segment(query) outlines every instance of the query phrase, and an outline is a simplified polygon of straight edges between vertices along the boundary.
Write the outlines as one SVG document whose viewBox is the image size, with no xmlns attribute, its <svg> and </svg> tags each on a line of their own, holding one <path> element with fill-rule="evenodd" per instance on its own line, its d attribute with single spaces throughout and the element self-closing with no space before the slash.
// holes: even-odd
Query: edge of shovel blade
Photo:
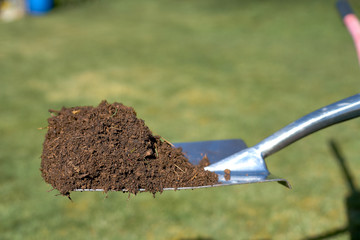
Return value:
<svg viewBox="0 0 360 240">
<path fill-rule="evenodd" d="M 227 139 L 225 140 L 215 140 L 205 141 L 189 142 L 175 143 L 174 146 L 177 147 L 181 147 L 183 151 L 189 160 L 192 164 L 197 165 L 204 156 L 206 154 L 211 164 L 217 163 L 223 159 L 230 156 L 235 153 L 242 151 L 248 147 L 245 142 L 241 139 Z M 219 176 L 219 181 L 222 183 L 215 186 L 219 186 L 229 185 L 246 184 L 252 183 L 271 182 L 277 182 L 286 187 L 291 189 L 291 185 L 286 179 L 278 177 L 272 174 L 266 169 L 266 171 L 248 173 L 231 171 L 231 180 L 226 181 L 224 176 L 224 172 L 216 172 Z M 200 186 L 195 188 L 201 188 Z M 207 186 L 201 186 L 204 187 L 209 187 Z"/>
<path fill-rule="evenodd" d="M 172 188 L 165 188 L 162 190 L 166 191 L 173 190 L 171 191 L 181 190 L 185 190 L 216 187 L 227 186 L 237 185 L 242 184 L 261 183 L 272 182 L 277 182 L 286 187 L 290 189 L 292 188 L 290 184 L 286 179 L 280 178 L 276 176 L 269 173 L 268 175 L 260 174 L 251 175 L 247 174 L 237 175 L 236 178 L 233 174 L 231 175 L 232 179 L 228 180 L 229 181 L 223 180 L 220 179 L 224 176 L 219 176 L 220 181 L 220 184 L 201 186 Z M 105 191 L 102 189 L 76 189 L 73 191 L 82 192 L 94 192 Z M 144 189 L 139 189 L 140 192 L 144 192 L 146 190 Z M 123 188 L 122 192 L 127 192 L 127 190 Z"/>
</svg>

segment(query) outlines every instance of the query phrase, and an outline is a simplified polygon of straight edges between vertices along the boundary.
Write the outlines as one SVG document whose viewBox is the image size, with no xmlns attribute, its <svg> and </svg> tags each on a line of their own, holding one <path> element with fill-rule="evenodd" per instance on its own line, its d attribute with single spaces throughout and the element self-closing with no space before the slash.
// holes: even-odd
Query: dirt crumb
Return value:
<svg viewBox="0 0 360 240">
<path fill-rule="evenodd" d="M 199 165 L 200 167 L 204 168 L 210 165 L 210 162 L 206 154 L 205 154 L 203 158 L 200 160 Z"/>
<path fill-rule="evenodd" d="M 229 169 L 225 169 L 224 172 L 224 177 L 226 181 L 230 181 L 231 179 L 231 170 Z"/>
</svg>

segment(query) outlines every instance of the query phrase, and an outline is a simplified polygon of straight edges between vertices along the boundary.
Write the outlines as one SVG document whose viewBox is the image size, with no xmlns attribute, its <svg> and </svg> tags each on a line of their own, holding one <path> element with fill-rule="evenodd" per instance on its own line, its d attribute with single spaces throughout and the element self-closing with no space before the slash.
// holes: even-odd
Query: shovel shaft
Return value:
<svg viewBox="0 0 360 240">
<path fill-rule="evenodd" d="M 301 118 L 286 126 L 253 147 L 261 153 L 263 158 L 275 153 L 296 141 L 310 134 L 327 127 L 341 122 L 355 118 L 360 116 L 360 93 L 329 105 L 315 111 Z"/>
</svg>

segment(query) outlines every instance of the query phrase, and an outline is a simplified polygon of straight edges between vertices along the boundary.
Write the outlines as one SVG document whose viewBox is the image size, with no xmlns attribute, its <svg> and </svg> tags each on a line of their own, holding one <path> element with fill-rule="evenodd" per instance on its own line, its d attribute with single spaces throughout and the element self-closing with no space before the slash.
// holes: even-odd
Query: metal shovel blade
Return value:
<svg viewBox="0 0 360 240">
<path fill-rule="evenodd" d="M 196 142 L 176 143 L 174 147 L 181 147 L 186 156 L 193 165 L 198 165 L 201 159 L 206 155 L 210 162 L 211 167 L 222 160 L 239 152 L 248 152 L 250 148 L 248 148 L 244 141 L 240 139 L 231 139 L 227 140 L 200 141 Z M 289 182 L 285 179 L 275 176 L 268 171 L 265 161 L 261 158 L 257 160 L 252 158 L 246 167 L 243 162 L 239 169 L 230 169 L 230 176 L 226 178 L 224 170 L 214 171 L 219 177 L 219 184 L 208 186 L 197 186 L 177 189 L 191 189 L 208 187 L 243 184 L 269 182 L 277 182 L 291 189 Z"/>
</svg>

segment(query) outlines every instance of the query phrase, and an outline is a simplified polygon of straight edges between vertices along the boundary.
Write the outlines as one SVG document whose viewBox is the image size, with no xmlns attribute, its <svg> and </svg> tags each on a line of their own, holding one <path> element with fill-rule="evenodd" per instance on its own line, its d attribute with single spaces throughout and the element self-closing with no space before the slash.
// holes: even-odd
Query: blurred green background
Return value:
<svg viewBox="0 0 360 240">
<path fill-rule="evenodd" d="M 289 180 L 294 188 L 289 190 L 276 183 L 257 184 L 187 191 L 165 192 L 154 197 L 147 192 L 128 199 L 128 194 L 111 192 L 106 199 L 103 193 L 72 193 L 72 202 L 53 191 L 42 179 L 39 170 L 45 130 L 37 129 L 47 126 L 48 110 L 83 105 L 98 105 L 101 100 L 116 101 L 134 107 L 138 114 L 154 132 L 173 142 L 237 138 L 242 138 L 251 146 L 296 119 L 318 108 L 358 92 L 360 71 L 352 40 L 338 14 L 333 1 L 317 0 L 295 1 L 238 1 L 232 0 L 218 1 L 208 0 L 186 1 L 161 0 L 157 1 L 104 1 L 83 1 L 59 7 L 42 17 L 28 17 L 9 23 L 0 23 L 0 211 L 0 239 L 303 239 L 329 233 L 348 226 L 344 201 L 348 191 L 344 179 L 329 145 L 329 140 L 334 138 L 338 142 L 351 168 L 352 173 L 360 182 L 359 119 L 336 125 L 296 143 L 267 159 L 270 171 Z M 349 239 L 349 233 L 338 234 L 334 239 Z M 360 4 L 352 1 L 354 9 L 359 12 Z"/>
</svg>

